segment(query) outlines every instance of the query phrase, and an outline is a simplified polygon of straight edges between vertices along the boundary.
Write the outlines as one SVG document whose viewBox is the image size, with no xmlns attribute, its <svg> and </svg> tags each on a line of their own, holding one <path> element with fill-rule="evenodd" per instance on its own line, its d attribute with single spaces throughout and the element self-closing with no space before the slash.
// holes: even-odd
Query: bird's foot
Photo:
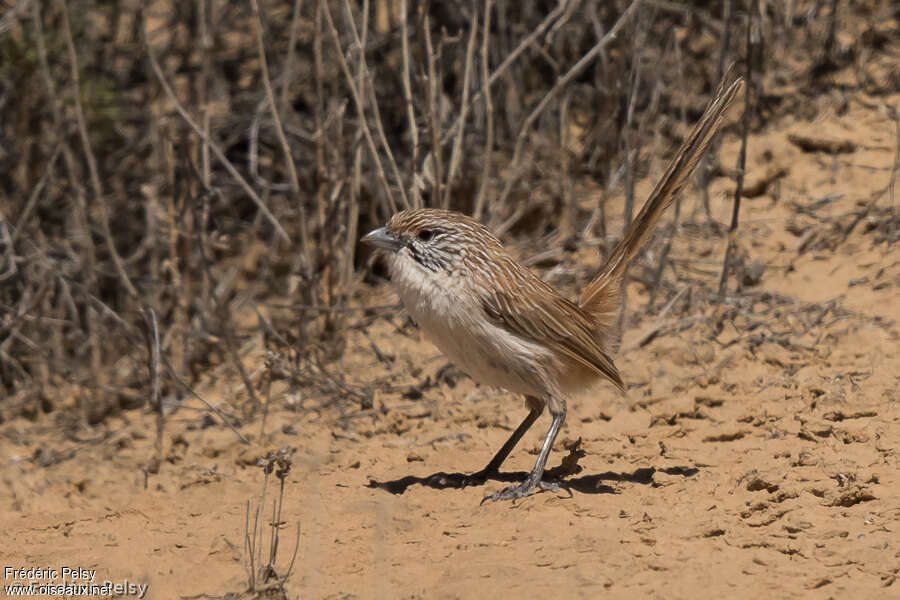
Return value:
<svg viewBox="0 0 900 600">
<path fill-rule="evenodd" d="M 514 500 L 526 497 L 532 493 L 538 488 L 545 491 L 551 491 L 555 492 L 560 489 L 558 483 L 551 483 L 543 481 L 532 474 L 527 477 L 521 484 L 516 485 L 512 485 L 492 495 L 484 497 L 481 504 L 483 504 L 488 501 L 507 500 Z"/>
</svg>

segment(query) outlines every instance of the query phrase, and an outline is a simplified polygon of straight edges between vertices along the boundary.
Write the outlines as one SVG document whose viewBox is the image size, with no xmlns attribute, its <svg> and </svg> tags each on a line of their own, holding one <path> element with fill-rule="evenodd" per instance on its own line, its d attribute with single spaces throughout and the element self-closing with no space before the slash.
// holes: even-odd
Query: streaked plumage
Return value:
<svg viewBox="0 0 900 600">
<path fill-rule="evenodd" d="M 433 209 L 406 210 L 393 216 L 387 225 L 363 238 L 385 249 L 392 282 L 404 305 L 425 333 L 450 359 L 479 382 L 525 394 L 532 412 L 480 475 L 486 476 L 495 470 L 546 405 L 554 418 L 535 468 L 524 483 L 493 495 L 494 499 L 526 496 L 539 484 L 549 451 L 566 414 L 565 399 L 605 378 L 621 389 L 625 387 L 610 355 L 616 344 L 616 315 L 620 305 L 624 273 L 662 213 L 681 191 L 720 125 L 723 115 L 741 87 L 741 80 L 726 75 L 714 98 L 619 244 L 615 247 L 600 274 L 587 286 L 576 305 L 513 259 L 503 248 L 498 239 L 482 225 L 463 214 Z"/>
<path fill-rule="evenodd" d="M 577 391 L 565 385 L 576 371 L 588 370 L 607 377 L 621 387 L 621 378 L 597 337 L 589 315 L 508 255 L 499 242 L 484 226 L 461 214 L 435 209 L 398 212 L 386 227 L 387 232 L 405 243 L 402 248 L 387 257 L 393 283 L 405 307 L 430 338 L 450 359 L 480 382 L 540 398 Z M 558 382 L 551 395 L 547 393 L 548 382 Z M 430 238 L 426 243 L 418 238 L 424 230 Z M 444 264 L 442 269 L 434 270 L 429 265 Z M 434 257 L 422 263 L 423 255 Z"/>
</svg>

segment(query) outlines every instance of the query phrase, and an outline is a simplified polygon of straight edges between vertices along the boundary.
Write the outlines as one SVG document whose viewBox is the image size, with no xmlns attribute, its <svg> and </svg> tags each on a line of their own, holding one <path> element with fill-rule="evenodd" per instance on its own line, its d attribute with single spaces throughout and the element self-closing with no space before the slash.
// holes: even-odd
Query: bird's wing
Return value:
<svg viewBox="0 0 900 600">
<path fill-rule="evenodd" d="M 607 378 L 623 391 L 624 384 L 612 359 L 597 343 L 589 318 L 573 303 L 559 295 L 554 289 L 535 277 L 524 289 L 510 290 L 492 289 L 483 295 L 481 304 L 488 318 L 495 324 L 525 339 L 539 344 L 543 344 Z"/>
</svg>

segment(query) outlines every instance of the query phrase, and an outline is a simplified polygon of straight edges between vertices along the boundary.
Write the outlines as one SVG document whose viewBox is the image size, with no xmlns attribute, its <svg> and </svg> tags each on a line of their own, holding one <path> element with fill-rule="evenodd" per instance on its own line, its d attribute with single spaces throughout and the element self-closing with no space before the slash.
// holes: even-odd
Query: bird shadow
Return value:
<svg viewBox="0 0 900 600">
<path fill-rule="evenodd" d="M 578 477 L 570 477 L 568 465 L 563 464 L 558 467 L 546 470 L 542 479 L 547 482 L 559 484 L 560 489 L 569 491 L 570 495 L 575 491 L 585 494 L 614 494 L 619 493 L 616 489 L 604 482 L 627 482 L 648 485 L 657 485 L 653 477 L 657 472 L 687 477 L 691 477 L 699 472 L 699 468 L 678 466 L 658 469 L 651 467 L 639 468 L 632 472 L 619 472 L 611 471 L 595 474 L 589 474 Z M 410 486 L 419 485 L 436 489 L 456 489 L 485 485 L 488 481 L 511 482 L 523 481 L 529 473 L 525 471 L 499 472 L 487 475 L 475 474 L 437 472 L 423 477 L 408 475 L 395 480 L 381 481 L 370 479 L 368 487 L 384 490 L 396 495 L 402 495 Z"/>
</svg>

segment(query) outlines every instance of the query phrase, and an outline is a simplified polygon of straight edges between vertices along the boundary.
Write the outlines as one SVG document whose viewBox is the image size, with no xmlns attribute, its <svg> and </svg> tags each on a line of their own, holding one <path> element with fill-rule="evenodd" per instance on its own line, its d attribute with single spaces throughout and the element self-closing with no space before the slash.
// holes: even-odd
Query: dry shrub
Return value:
<svg viewBox="0 0 900 600">
<path fill-rule="evenodd" d="M 806 118 L 816 108 L 803 94 L 833 85 L 827 74 L 850 67 L 869 94 L 897 88 L 897 65 L 876 60 L 891 37 L 884 24 L 899 11 L 890 1 L 769 3 L 745 2 L 565 2 L 346 0 L 247 3 L 200 0 L 193 2 L 114 2 L 17 1 L 0 20 L 0 195 L 0 392 L 11 399 L 0 406 L 4 417 L 52 410 L 63 389 L 76 389 L 98 415 L 142 404 L 149 382 L 142 312 L 153 308 L 159 320 L 163 397 L 177 391 L 177 377 L 190 382 L 215 363 L 232 363 L 241 370 L 240 342 L 259 327 L 298 364 L 310 358 L 326 363 L 341 355 L 343 332 L 360 314 L 343 310 L 368 266 L 356 239 L 404 206 L 437 205 L 475 214 L 508 237 L 553 234 L 573 248 L 587 238 L 600 239 L 600 248 L 619 232 L 607 230 L 603 200 L 588 206 L 576 192 L 575 182 L 590 181 L 605 191 L 625 190 L 627 216 L 634 208 L 633 183 L 664 158 L 698 114 L 725 64 L 741 58 L 748 5 L 758 12 L 756 43 L 761 44 L 754 129 L 787 110 Z"/>
</svg>

